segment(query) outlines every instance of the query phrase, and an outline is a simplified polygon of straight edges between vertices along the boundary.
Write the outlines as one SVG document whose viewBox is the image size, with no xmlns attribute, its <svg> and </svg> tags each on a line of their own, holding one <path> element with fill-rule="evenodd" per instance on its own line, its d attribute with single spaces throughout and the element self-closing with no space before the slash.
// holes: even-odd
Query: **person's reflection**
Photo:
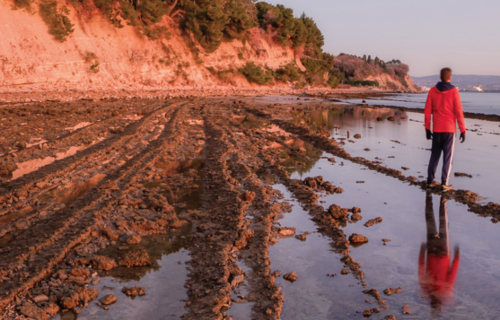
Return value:
<svg viewBox="0 0 500 320">
<path fill-rule="evenodd" d="M 459 266 L 460 255 L 458 245 L 455 249 L 453 262 L 450 267 L 451 254 L 450 249 L 448 229 L 448 216 L 446 199 L 442 197 L 440 202 L 439 217 L 439 231 L 436 226 L 431 193 L 427 191 L 426 200 L 425 213 L 427 229 L 427 244 L 422 244 L 419 257 L 419 278 L 424 297 L 430 300 L 431 306 L 433 313 L 440 315 L 442 305 L 451 301 L 453 289 Z M 427 261 L 425 261 L 425 254 L 427 250 Z"/>
</svg>

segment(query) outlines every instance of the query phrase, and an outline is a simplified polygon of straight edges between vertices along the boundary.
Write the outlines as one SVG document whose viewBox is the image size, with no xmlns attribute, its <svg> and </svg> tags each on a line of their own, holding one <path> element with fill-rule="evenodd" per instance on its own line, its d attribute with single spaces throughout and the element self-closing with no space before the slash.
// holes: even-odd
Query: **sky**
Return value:
<svg viewBox="0 0 500 320">
<path fill-rule="evenodd" d="M 325 37 L 324 51 L 336 55 L 340 53 L 377 56 L 384 61 L 398 59 L 410 66 L 410 76 L 424 76 L 438 74 L 441 68 L 450 66 L 455 74 L 500 75 L 500 0 L 420 0 L 416 1 L 398 0 L 266 0 L 272 4 L 282 4 L 294 10 L 294 14 L 298 17 L 304 12 L 315 21 Z"/>
</svg>

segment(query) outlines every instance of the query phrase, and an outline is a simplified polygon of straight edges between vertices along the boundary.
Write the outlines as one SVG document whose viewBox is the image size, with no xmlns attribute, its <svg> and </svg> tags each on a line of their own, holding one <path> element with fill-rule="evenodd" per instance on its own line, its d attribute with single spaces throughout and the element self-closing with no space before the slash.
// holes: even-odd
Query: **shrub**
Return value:
<svg viewBox="0 0 500 320">
<path fill-rule="evenodd" d="M 13 9 L 15 10 L 20 9 L 25 9 L 29 11 L 31 10 L 31 4 L 32 0 L 14 0 L 14 4 L 12 8 Z"/>
<path fill-rule="evenodd" d="M 275 71 L 275 79 L 279 81 L 286 82 L 294 82 L 300 80 L 301 76 L 300 71 L 297 66 L 293 63 L 290 63 L 286 65 L 279 68 Z"/>
<path fill-rule="evenodd" d="M 241 73 L 246 77 L 249 82 L 253 82 L 259 84 L 265 84 L 271 81 L 272 79 L 262 68 L 258 66 L 253 62 L 248 62 L 238 71 Z"/>
<path fill-rule="evenodd" d="M 74 30 L 73 25 L 67 15 L 70 11 L 65 6 L 61 8 L 58 13 L 57 6 L 57 1 L 49 1 L 45 0 L 39 4 L 39 8 L 40 14 L 43 20 L 49 27 L 49 34 L 53 35 L 56 40 L 62 42 L 66 41 L 66 37 L 70 35 Z"/>
</svg>

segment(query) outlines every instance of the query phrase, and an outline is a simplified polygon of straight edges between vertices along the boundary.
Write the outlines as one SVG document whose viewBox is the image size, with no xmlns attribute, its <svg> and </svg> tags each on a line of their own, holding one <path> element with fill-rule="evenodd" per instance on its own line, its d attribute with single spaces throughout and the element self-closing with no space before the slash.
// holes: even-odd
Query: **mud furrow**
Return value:
<svg viewBox="0 0 500 320">
<path fill-rule="evenodd" d="M 148 148 L 132 158 L 116 172 L 103 179 L 96 188 L 91 189 L 84 197 L 78 199 L 76 203 L 60 213 L 57 218 L 49 219 L 38 224 L 23 235 L 22 239 L 15 239 L 4 251 L 0 274 L 14 276 L 12 270 L 27 268 L 24 272 L 27 276 L 17 282 L 13 280 L 6 283 L 0 288 L 0 293 L 4 296 L 0 303 L 3 308 L 17 293 L 28 288 L 45 276 L 58 263 L 63 259 L 70 249 L 87 237 L 93 228 L 97 227 L 99 212 L 112 208 L 115 202 L 109 201 L 111 196 L 109 191 L 102 191 L 117 183 L 124 183 L 134 178 L 129 174 L 138 167 L 156 160 L 159 155 L 155 154 L 168 137 L 172 136 L 176 129 L 175 120 L 178 109 L 172 117 L 170 125 L 165 129 L 161 137 L 150 144 Z M 48 239 L 30 247 L 29 243 L 36 239 Z M 11 254 L 5 253 L 10 248 L 16 248 Z M 27 265 L 22 265 L 29 258 Z M 50 237 L 47 233 L 49 229 L 51 233 Z"/>
</svg>

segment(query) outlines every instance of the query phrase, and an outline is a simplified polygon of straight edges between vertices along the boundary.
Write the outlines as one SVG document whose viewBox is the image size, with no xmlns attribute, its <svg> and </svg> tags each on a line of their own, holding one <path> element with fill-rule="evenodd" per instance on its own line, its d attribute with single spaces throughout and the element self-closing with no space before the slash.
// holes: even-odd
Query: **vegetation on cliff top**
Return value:
<svg viewBox="0 0 500 320">
<path fill-rule="evenodd" d="M 152 40 L 169 38 L 170 34 L 163 20 L 167 19 L 192 36 L 185 37 L 198 63 L 202 63 L 193 40 L 200 44 L 207 54 L 216 51 L 223 42 L 237 39 L 246 44 L 246 40 L 252 40 L 250 29 L 256 27 L 270 39 L 273 39 L 283 46 L 294 49 L 306 70 L 302 72 L 294 62 L 274 70 L 264 70 L 253 62 L 248 62 L 238 71 L 250 81 L 260 84 L 274 83 L 274 81 L 295 83 L 301 85 L 328 85 L 334 88 L 341 84 L 379 86 L 377 81 L 363 81 L 369 77 L 376 77 L 382 74 L 387 74 L 395 81 L 408 86 L 405 80 L 409 67 L 398 60 L 385 62 L 377 58 L 372 60 L 370 56 L 359 57 L 343 54 L 337 57 L 323 51 L 324 37 L 313 19 L 303 14 L 298 18 L 294 16 L 293 10 L 282 5 L 274 5 L 264 2 L 254 3 L 254 0 L 75 0 L 69 0 L 75 8 L 79 8 L 82 4 L 88 8 L 97 8 L 117 28 L 123 28 L 126 24 L 135 27 Z M 62 42 L 73 32 L 73 25 L 68 17 L 69 11 L 65 6 L 58 8 L 56 0 L 40 0 L 39 5 L 39 12 L 55 39 Z M 31 11 L 32 0 L 13 0 L 13 9 L 25 9 Z M 210 71 L 221 79 L 228 79 L 227 75 L 236 71 Z"/>
</svg>

